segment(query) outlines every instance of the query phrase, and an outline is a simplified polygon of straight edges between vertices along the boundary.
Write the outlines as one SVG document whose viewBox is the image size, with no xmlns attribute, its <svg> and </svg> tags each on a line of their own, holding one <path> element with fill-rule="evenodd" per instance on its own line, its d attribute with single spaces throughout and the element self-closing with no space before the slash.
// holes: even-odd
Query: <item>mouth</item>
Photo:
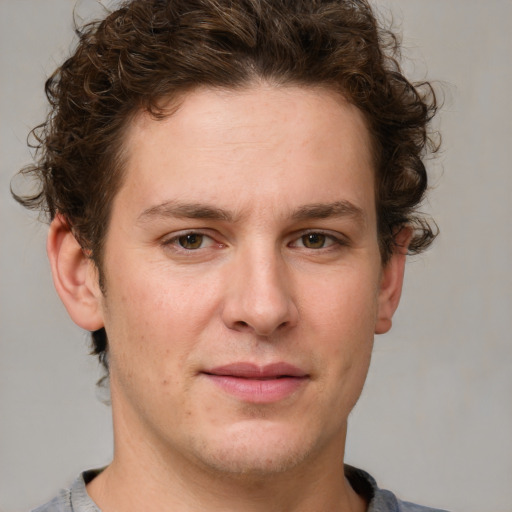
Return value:
<svg viewBox="0 0 512 512">
<path fill-rule="evenodd" d="M 250 363 L 240 362 L 212 368 L 202 372 L 211 382 L 227 394 L 243 402 L 256 403 L 271 403 L 283 400 L 298 391 L 309 379 L 309 375 L 298 367 L 282 362 L 261 366 Z"/>
</svg>

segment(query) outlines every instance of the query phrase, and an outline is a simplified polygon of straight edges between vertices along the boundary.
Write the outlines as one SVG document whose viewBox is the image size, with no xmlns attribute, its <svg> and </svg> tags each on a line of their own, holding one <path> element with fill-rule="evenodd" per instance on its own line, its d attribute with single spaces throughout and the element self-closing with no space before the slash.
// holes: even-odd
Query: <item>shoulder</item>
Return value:
<svg viewBox="0 0 512 512">
<path fill-rule="evenodd" d="M 59 494 L 49 502 L 33 510 L 32 512 L 70 512 L 73 510 L 71 502 L 71 489 L 64 489 L 59 492 Z"/>
<path fill-rule="evenodd" d="M 424 506 L 400 500 L 391 492 L 386 490 L 378 489 L 377 490 L 374 497 L 367 512 L 447 512 L 447 511 Z"/>
<path fill-rule="evenodd" d="M 395 494 L 387 490 L 379 488 L 374 478 L 364 471 L 360 469 L 345 465 L 345 472 L 346 476 L 354 490 L 368 501 L 369 504 L 367 512 L 446 512 L 446 511 L 418 505 L 398 499 Z"/>
<path fill-rule="evenodd" d="M 33 510 L 32 512 L 101 512 L 89 496 L 86 489 L 86 483 L 90 482 L 101 470 L 91 470 L 83 473 L 76 479 L 70 488 L 61 490 L 57 496 L 47 503 Z"/>
</svg>

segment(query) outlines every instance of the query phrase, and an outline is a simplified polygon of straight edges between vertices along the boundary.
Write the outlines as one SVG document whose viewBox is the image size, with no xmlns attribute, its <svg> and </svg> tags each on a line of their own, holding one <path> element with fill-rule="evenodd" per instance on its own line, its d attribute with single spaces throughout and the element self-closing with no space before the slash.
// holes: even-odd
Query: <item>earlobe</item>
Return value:
<svg viewBox="0 0 512 512">
<path fill-rule="evenodd" d="M 407 251 L 412 235 L 412 229 L 405 227 L 395 237 L 395 249 L 390 259 L 383 268 L 382 272 L 380 288 L 378 300 L 378 307 L 375 334 L 383 334 L 389 331 L 392 325 L 392 318 L 399 304 L 402 290 Z"/>
<path fill-rule="evenodd" d="M 61 215 L 57 215 L 51 223 L 47 241 L 47 252 L 51 267 L 54 284 L 57 292 L 73 321 L 82 328 L 90 331 L 94 331 L 104 326 L 101 304 L 102 296 L 98 281 L 97 270 L 93 262 L 87 256 L 73 234 L 68 224 Z"/>
</svg>

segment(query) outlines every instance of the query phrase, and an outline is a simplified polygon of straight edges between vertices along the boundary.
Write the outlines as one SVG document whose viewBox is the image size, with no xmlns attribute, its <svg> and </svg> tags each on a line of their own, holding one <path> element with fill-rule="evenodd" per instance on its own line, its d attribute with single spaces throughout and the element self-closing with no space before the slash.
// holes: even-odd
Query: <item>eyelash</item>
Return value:
<svg viewBox="0 0 512 512">
<path fill-rule="evenodd" d="M 215 244 L 221 247 L 225 244 L 218 243 L 209 235 L 200 231 L 195 230 L 191 230 L 176 234 L 170 238 L 162 240 L 162 246 L 169 248 L 171 248 L 175 251 L 184 254 L 189 254 L 195 252 L 203 247 L 199 247 L 195 249 L 188 249 L 179 244 L 179 240 L 185 237 L 190 236 L 195 236 L 202 237 L 204 242 L 204 239 L 208 239 L 211 241 L 209 245 Z"/>
<path fill-rule="evenodd" d="M 330 241 L 331 243 L 325 247 L 313 248 L 308 248 L 303 245 L 301 246 L 312 251 L 331 250 L 341 247 L 350 245 L 347 240 L 341 237 L 336 236 L 331 233 L 320 230 L 310 230 L 301 233 L 300 236 L 296 237 L 292 242 L 296 242 L 302 240 L 309 235 L 319 235 L 325 238 L 325 242 Z"/>
<path fill-rule="evenodd" d="M 325 252 L 334 250 L 350 245 L 346 239 L 336 236 L 329 232 L 325 232 L 320 230 L 310 230 L 308 231 L 302 231 L 296 234 L 292 240 L 287 245 L 288 247 L 302 249 L 315 252 Z M 220 249 L 226 245 L 216 241 L 212 236 L 199 230 L 191 230 L 178 233 L 170 238 L 162 240 L 161 245 L 166 248 L 172 249 L 174 252 L 186 255 L 191 255 L 195 252 L 215 245 Z M 205 240 L 209 240 L 207 247 L 187 248 L 182 246 L 179 241 L 183 238 L 188 236 L 197 236 L 202 237 L 201 246 Z M 329 245 L 315 248 L 304 245 L 304 238 L 310 235 L 316 235 L 321 237 L 325 237 L 324 243 Z M 301 241 L 301 245 L 294 245 Z"/>
</svg>

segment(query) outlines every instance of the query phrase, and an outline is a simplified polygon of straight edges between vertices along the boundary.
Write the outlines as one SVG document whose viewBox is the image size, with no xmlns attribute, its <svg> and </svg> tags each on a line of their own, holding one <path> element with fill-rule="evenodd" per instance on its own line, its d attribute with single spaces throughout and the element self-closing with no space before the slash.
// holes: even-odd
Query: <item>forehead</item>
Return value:
<svg viewBox="0 0 512 512">
<path fill-rule="evenodd" d="M 372 142 L 363 114 L 339 94 L 323 88 L 286 86 L 276 87 L 262 84 L 238 90 L 203 88 L 186 93 L 168 105 L 169 115 L 162 119 L 156 119 L 147 113 L 136 115 L 128 129 L 125 144 L 126 157 L 125 178 L 121 195 L 131 195 L 130 201 L 140 208 L 168 200 L 188 201 L 199 196 L 208 203 L 253 201 L 261 205 L 275 203 L 284 208 L 283 196 L 296 198 L 298 202 L 331 202 L 340 200 L 339 193 L 352 195 L 351 200 L 360 203 L 373 202 L 373 173 Z"/>
</svg>

